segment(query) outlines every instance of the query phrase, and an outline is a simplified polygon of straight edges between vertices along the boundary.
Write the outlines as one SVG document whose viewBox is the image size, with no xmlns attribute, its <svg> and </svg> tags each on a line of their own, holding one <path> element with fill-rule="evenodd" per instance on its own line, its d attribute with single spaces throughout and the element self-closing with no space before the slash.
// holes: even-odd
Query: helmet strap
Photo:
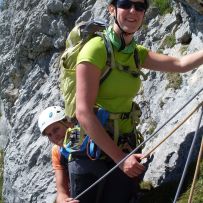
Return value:
<svg viewBox="0 0 203 203">
<path fill-rule="evenodd" d="M 121 45 L 118 51 L 118 52 L 123 51 L 121 50 L 125 49 L 126 43 L 125 44 L 124 34 L 122 31 L 120 35 Z"/>
</svg>

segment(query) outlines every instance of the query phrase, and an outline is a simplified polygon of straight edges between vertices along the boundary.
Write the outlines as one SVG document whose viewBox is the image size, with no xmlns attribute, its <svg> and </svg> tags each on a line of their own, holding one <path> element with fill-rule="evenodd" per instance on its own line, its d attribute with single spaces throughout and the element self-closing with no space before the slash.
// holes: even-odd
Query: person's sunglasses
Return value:
<svg viewBox="0 0 203 203">
<path fill-rule="evenodd" d="M 124 9 L 128 9 L 132 8 L 133 5 L 136 11 L 145 12 L 147 9 L 147 7 L 145 3 L 141 2 L 124 1 L 123 1 L 117 1 L 117 7 L 120 8 Z"/>
</svg>

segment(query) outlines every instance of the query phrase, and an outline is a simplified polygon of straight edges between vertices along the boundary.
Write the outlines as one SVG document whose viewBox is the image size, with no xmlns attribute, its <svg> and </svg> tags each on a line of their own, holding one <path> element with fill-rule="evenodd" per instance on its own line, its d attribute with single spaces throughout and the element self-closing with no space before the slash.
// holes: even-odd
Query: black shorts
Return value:
<svg viewBox="0 0 203 203">
<path fill-rule="evenodd" d="M 80 203 L 110 203 L 114 202 L 119 203 L 126 203 L 133 202 L 136 196 L 137 186 L 138 184 L 136 180 L 130 178 L 125 174 L 118 168 L 117 168 L 101 181 L 97 184 L 90 190 L 84 194 L 79 198 Z M 69 163 L 69 173 L 71 189 L 71 193 L 72 197 L 76 197 L 78 195 L 86 189 L 112 168 L 114 164 L 111 160 L 111 162 L 103 160 L 97 160 L 93 161 L 88 159 L 81 159 L 79 160 L 75 160 Z"/>
</svg>

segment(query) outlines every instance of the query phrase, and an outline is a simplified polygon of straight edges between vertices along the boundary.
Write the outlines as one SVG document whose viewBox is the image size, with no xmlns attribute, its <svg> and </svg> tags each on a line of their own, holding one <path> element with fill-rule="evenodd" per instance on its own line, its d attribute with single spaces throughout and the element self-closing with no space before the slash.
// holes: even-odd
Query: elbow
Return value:
<svg viewBox="0 0 203 203">
<path fill-rule="evenodd" d="M 94 124 L 95 122 L 95 117 L 96 119 L 95 114 L 93 108 L 89 107 L 83 107 L 85 108 L 79 107 L 77 108 L 76 106 L 76 118 L 82 128 L 86 131 L 88 131 L 88 128 L 89 130 L 93 122 Z"/>
<path fill-rule="evenodd" d="M 77 121 L 81 124 L 80 125 L 84 127 L 85 124 L 87 120 L 88 116 L 90 113 L 89 114 L 90 111 L 84 108 L 76 108 L 76 117 Z"/>
<path fill-rule="evenodd" d="M 84 111 L 81 109 L 76 108 L 76 117 L 77 121 L 81 124 L 84 119 L 85 111 Z"/>
<path fill-rule="evenodd" d="M 185 73 L 193 69 L 195 67 L 190 66 L 189 64 L 185 64 L 185 61 L 183 60 L 179 60 L 177 64 L 178 69 L 177 67 L 177 69 L 179 73 Z"/>
<path fill-rule="evenodd" d="M 191 70 L 191 68 L 183 63 L 180 62 L 179 67 L 179 72 L 182 73 L 189 72 L 187 71 Z"/>
</svg>

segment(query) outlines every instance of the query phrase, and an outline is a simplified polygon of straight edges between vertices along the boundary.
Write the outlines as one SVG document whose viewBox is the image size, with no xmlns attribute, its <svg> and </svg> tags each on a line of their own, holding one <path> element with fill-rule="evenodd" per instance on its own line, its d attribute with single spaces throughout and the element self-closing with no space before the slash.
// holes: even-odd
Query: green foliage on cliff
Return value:
<svg viewBox="0 0 203 203">
<path fill-rule="evenodd" d="M 203 160 L 200 166 L 200 171 L 198 175 L 198 180 L 197 180 L 195 185 L 193 194 L 192 198 L 192 202 L 195 203 L 202 203 L 203 201 Z M 181 196 L 179 201 L 177 202 L 180 203 L 188 203 L 188 200 L 190 193 L 191 186 L 189 186 L 186 192 Z"/>
<path fill-rule="evenodd" d="M 151 1 L 153 6 L 157 7 L 159 10 L 160 15 L 163 15 L 167 13 L 171 13 L 173 9 L 172 10 L 171 4 L 171 0 L 153 0 Z"/>
<path fill-rule="evenodd" d="M 172 182 L 163 184 L 158 187 L 154 188 L 150 182 L 143 182 L 140 184 L 141 190 L 141 196 L 139 199 L 139 203 L 170 203 L 174 200 L 178 185 L 179 185 L 179 180 L 175 181 L 177 182 Z M 177 202 L 178 203 L 188 203 L 189 196 L 192 182 L 194 174 L 196 163 L 193 163 L 189 168 L 182 189 L 180 196 Z M 192 199 L 192 203 L 203 203 L 203 160 L 200 166 L 200 170 L 198 178 L 195 185 L 195 188 Z"/>
<path fill-rule="evenodd" d="M 183 81 L 182 76 L 178 73 L 168 73 L 167 72 L 166 77 L 168 81 L 168 86 L 167 84 L 166 89 L 171 88 L 176 89 L 174 90 L 180 89 Z"/>
</svg>

